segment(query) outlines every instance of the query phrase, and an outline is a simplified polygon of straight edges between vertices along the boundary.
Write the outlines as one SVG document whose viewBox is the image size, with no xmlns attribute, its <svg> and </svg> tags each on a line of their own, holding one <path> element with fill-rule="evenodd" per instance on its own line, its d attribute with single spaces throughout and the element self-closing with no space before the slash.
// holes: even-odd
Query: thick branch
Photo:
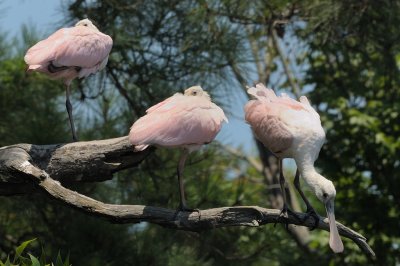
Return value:
<svg viewBox="0 0 400 266">
<path fill-rule="evenodd" d="M 35 178 L 40 179 L 39 186 L 51 196 L 80 210 L 93 215 L 102 217 L 114 223 L 129 223 L 148 222 L 175 229 L 193 231 L 198 231 L 220 227 L 237 226 L 250 226 L 255 227 L 270 223 L 286 223 L 304 226 L 312 228 L 314 224 L 313 218 L 309 217 L 304 222 L 300 221 L 306 218 L 306 214 L 302 213 L 298 213 L 300 220 L 290 214 L 288 220 L 280 218 L 280 210 L 263 208 L 256 206 L 243 206 L 214 208 L 191 213 L 187 212 L 178 212 L 174 210 L 158 207 L 138 205 L 117 205 L 107 204 L 82 195 L 63 187 L 57 182 L 53 180 L 44 172 L 35 172 L 25 168 L 27 173 L 34 173 Z M 373 251 L 366 242 L 366 238 L 349 228 L 337 222 L 339 234 L 352 240 L 367 254 L 371 256 L 375 256 Z M 329 224 L 327 218 L 322 217 L 317 228 L 327 231 L 329 231 Z"/>
<path fill-rule="evenodd" d="M 0 195 L 6 195 L 26 193 L 32 192 L 32 186 L 23 179 L 14 171 L 10 170 L 10 165 L 17 165 L 22 162 L 27 161 L 48 173 L 53 179 L 65 182 L 94 182 L 112 179 L 114 173 L 124 169 L 136 166 L 150 153 L 150 150 L 139 152 L 134 152 L 132 146 L 128 141 L 127 137 L 84 142 L 77 142 L 65 144 L 45 145 L 19 144 L 0 148 Z"/>
<path fill-rule="evenodd" d="M 35 165 L 33 158 L 48 158 L 47 163 L 41 165 L 60 177 L 60 170 L 70 175 L 77 174 L 91 169 L 94 173 L 89 174 L 91 181 L 98 181 L 110 176 L 115 172 L 138 163 L 148 152 L 131 154 L 132 147 L 127 143 L 127 137 L 123 138 L 58 145 L 39 146 L 25 144 L 6 147 L 0 149 L 0 181 L 17 182 L 20 184 L 32 184 L 32 190 L 38 188 L 53 198 L 90 215 L 101 217 L 115 223 L 132 223 L 147 222 L 178 230 L 199 231 L 221 227 L 238 226 L 258 226 L 270 223 L 286 223 L 308 227 L 313 227 L 315 220 L 311 217 L 306 218 L 306 214 L 298 213 L 300 220 L 290 214 L 288 219 L 280 217 L 280 210 L 263 208 L 256 206 L 243 206 L 214 208 L 191 213 L 178 211 L 159 207 L 136 205 L 122 205 L 106 204 L 63 187 L 61 183 L 52 178 L 49 173 Z M 367 243 L 365 237 L 337 222 L 340 235 L 353 240 L 361 249 L 365 253 L 373 257 L 374 253 Z M 328 231 L 329 225 L 326 218 L 322 218 L 317 228 Z M 80 172 L 71 165 L 71 161 L 81 166 Z M 104 174 L 98 179 L 94 179 L 95 172 Z M 61 167 L 72 168 L 69 172 Z M 82 177 L 73 180 L 87 180 L 87 179 Z M 127 159 L 128 163 L 123 163 L 121 159 Z M 93 153 L 90 157 L 89 150 Z M 80 162 L 81 159 L 87 163 Z"/>
</svg>

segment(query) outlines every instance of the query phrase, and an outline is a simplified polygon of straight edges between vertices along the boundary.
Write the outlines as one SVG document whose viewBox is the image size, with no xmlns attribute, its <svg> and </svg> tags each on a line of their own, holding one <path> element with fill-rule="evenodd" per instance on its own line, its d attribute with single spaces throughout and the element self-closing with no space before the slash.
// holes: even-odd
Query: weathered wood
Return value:
<svg viewBox="0 0 400 266">
<path fill-rule="evenodd" d="M 10 162 L 17 160 L 26 160 L 31 161 L 34 165 L 48 173 L 54 179 L 63 182 L 94 182 L 112 179 L 114 173 L 124 169 L 136 166 L 150 153 L 151 149 L 140 152 L 134 152 L 132 146 L 128 141 L 128 137 L 122 137 L 118 138 L 83 142 L 76 142 L 65 144 L 45 145 L 19 144 L 0 148 L 0 189 L 1 187 L 1 182 L 12 183 L 24 182 L 8 170 L 4 162 L 9 158 L 14 158 Z"/>
<path fill-rule="evenodd" d="M 263 208 L 256 206 L 246 206 L 224 207 L 196 211 L 194 212 L 184 212 L 158 207 L 138 205 L 116 205 L 104 203 L 65 188 L 58 182 L 51 179 L 49 175 L 42 171 L 38 171 L 32 166 L 27 165 L 23 171 L 35 177 L 39 182 L 39 186 L 50 196 L 84 212 L 104 218 L 115 223 L 132 223 L 147 222 L 157 224 L 162 226 L 179 230 L 198 231 L 222 227 L 237 226 L 249 226 L 256 227 L 270 223 L 274 223 L 293 224 L 312 228 L 315 222 L 313 218 L 303 213 L 297 213 L 298 217 L 296 217 L 291 213 L 287 219 L 280 216 L 280 210 Z M 337 222 L 339 234 L 352 240 L 367 254 L 373 257 L 376 255 L 366 241 L 366 238 L 353 230 Z M 317 228 L 327 231 L 329 231 L 329 223 L 327 218 L 321 217 Z"/>
<path fill-rule="evenodd" d="M 53 198 L 90 215 L 97 216 L 115 223 L 132 223 L 147 222 L 178 230 L 198 231 L 231 226 L 259 226 L 270 223 L 278 223 L 298 225 L 312 228 L 315 220 L 303 213 L 297 213 L 297 217 L 290 213 L 288 218 L 280 217 L 280 210 L 263 208 L 256 206 L 246 206 L 224 207 L 202 210 L 195 212 L 184 212 L 158 207 L 138 205 L 121 205 L 107 204 L 88 197 L 66 188 L 58 181 L 100 181 L 112 178 L 113 173 L 129 167 L 135 166 L 149 154 L 149 150 L 135 154 L 127 141 L 127 137 L 114 139 L 42 146 L 27 144 L 21 144 L 0 148 L 0 195 L 6 195 L 30 193 L 40 190 Z M 340 235 L 352 240 L 368 255 L 374 257 L 375 255 L 363 236 L 339 223 L 337 225 Z M 328 231 L 329 225 L 326 218 L 322 218 L 317 228 Z"/>
</svg>

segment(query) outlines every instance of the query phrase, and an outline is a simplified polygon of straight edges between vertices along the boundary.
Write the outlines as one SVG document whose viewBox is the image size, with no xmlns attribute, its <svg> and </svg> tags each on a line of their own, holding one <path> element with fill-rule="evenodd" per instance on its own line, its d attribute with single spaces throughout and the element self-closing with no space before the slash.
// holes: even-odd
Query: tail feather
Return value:
<svg viewBox="0 0 400 266">
<path fill-rule="evenodd" d="M 145 150 L 149 145 L 145 144 L 146 145 L 138 145 L 134 147 L 134 152 L 137 152 Z"/>
<path fill-rule="evenodd" d="M 267 99 L 272 100 L 278 98 L 273 90 L 266 87 L 261 83 L 259 83 L 254 87 L 248 87 L 247 93 L 254 96 L 255 97 L 260 100 L 263 99 Z"/>
<path fill-rule="evenodd" d="M 311 105 L 307 97 L 305 96 L 301 96 L 299 100 L 300 100 L 301 103 L 306 104 L 309 106 L 311 106 Z"/>
</svg>

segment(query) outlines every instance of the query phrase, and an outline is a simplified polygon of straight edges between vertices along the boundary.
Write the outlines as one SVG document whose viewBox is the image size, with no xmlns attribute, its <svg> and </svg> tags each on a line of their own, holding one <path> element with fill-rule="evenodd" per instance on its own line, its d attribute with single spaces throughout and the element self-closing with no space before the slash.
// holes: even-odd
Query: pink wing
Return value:
<svg viewBox="0 0 400 266">
<path fill-rule="evenodd" d="M 298 110 L 305 109 L 302 103 L 304 102 L 301 102 L 301 103 L 291 98 L 286 94 L 282 94 L 282 95 L 278 97 L 272 89 L 266 88 L 263 84 L 259 83 L 254 87 L 248 88 L 247 92 L 251 95 L 255 96 L 258 100 L 270 102 L 277 104 L 281 104 L 285 106 L 286 108 L 290 108 L 296 110 Z M 307 99 L 305 96 L 301 96 L 306 99 Z M 308 99 L 307 101 L 308 104 Z"/>
<path fill-rule="evenodd" d="M 189 97 L 177 94 L 156 105 L 149 109 L 147 114 L 135 122 L 131 128 L 129 139 L 132 144 L 136 146 L 135 150 L 143 150 L 149 145 L 157 145 L 161 146 L 172 147 L 195 144 L 199 145 L 211 142 L 221 129 L 222 121 L 226 119 L 221 108 L 210 102 L 197 97 L 189 96 Z"/>
<path fill-rule="evenodd" d="M 87 27 L 81 26 L 76 27 L 60 29 L 46 39 L 39 42 L 28 50 L 25 56 L 25 62 L 29 65 L 48 65 L 51 60 L 57 66 L 78 66 L 84 68 L 90 68 L 100 63 L 108 57 L 113 43 L 111 37 Z"/>
<path fill-rule="evenodd" d="M 146 113 L 150 113 L 154 111 L 163 112 L 168 111 L 175 108 L 177 105 L 177 103 L 183 96 L 184 98 L 183 94 L 179 93 L 177 93 L 172 96 L 161 102 L 153 106 L 146 110 Z"/>
<path fill-rule="evenodd" d="M 272 103 L 268 104 L 258 100 L 253 100 L 246 104 L 245 109 L 245 117 L 246 121 L 250 124 L 256 136 L 270 151 L 279 156 L 283 152 L 289 148 L 292 144 L 293 140 L 293 136 L 285 123 L 280 119 L 279 112 L 279 106 Z"/>
<path fill-rule="evenodd" d="M 245 106 L 246 120 L 251 126 L 257 138 L 272 152 L 279 156 L 292 156 L 284 152 L 292 146 L 294 138 L 297 139 L 307 135 L 302 134 L 298 135 L 298 131 L 305 132 L 313 131 L 314 136 L 320 136 L 314 140 L 322 145 L 325 136 L 318 113 L 314 110 L 305 96 L 301 96 L 299 102 L 284 94 L 279 97 L 270 89 L 261 84 L 257 84 L 255 88 L 253 87 L 248 89 L 249 94 L 255 96 L 258 100 L 252 100 Z"/>
</svg>

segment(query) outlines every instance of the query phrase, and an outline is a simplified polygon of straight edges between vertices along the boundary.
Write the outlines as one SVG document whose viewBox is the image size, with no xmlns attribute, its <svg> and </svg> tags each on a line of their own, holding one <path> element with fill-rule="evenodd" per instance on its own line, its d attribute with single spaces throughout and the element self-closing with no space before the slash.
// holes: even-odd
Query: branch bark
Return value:
<svg viewBox="0 0 400 266">
<path fill-rule="evenodd" d="M 270 223 L 279 223 L 313 227 L 314 219 L 303 213 L 297 213 L 300 219 L 290 214 L 288 219 L 280 217 L 280 210 L 274 209 L 268 209 L 256 206 L 246 206 L 224 207 L 202 210 L 198 212 L 182 212 L 160 207 L 137 205 L 118 205 L 104 203 L 78 193 L 62 186 L 58 180 L 71 182 L 92 181 L 101 181 L 112 178 L 113 173 L 129 167 L 137 166 L 149 153 L 149 149 L 135 154 L 126 137 L 120 138 L 76 143 L 38 146 L 40 145 L 21 144 L 0 148 L 0 189 L 0 195 L 9 195 L 13 193 L 4 193 L 4 185 L 25 186 L 30 185 L 30 190 L 21 190 L 20 193 L 29 193 L 39 190 L 47 194 L 52 198 L 90 215 L 97 216 L 115 223 L 132 223 L 147 222 L 178 230 L 199 231 L 222 227 L 241 226 L 249 226 L 256 227 Z M 353 240 L 365 254 L 374 257 L 374 252 L 366 242 L 366 238 L 344 225 L 337 223 L 339 234 Z M 322 218 L 317 228 L 328 231 L 329 225 L 326 218 Z"/>
<path fill-rule="evenodd" d="M 65 144 L 44 145 L 24 144 L 17 144 L 0 148 L 0 195 L 7 195 L 33 193 L 34 189 L 32 182 L 21 177 L 15 170 L 15 166 L 27 161 L 49 174 L 54 179 L 63 183 L 82 182 L 99 182 L 111 179 L 113 178 L 113 174 L 119 171 L 136 166 L 150 153 L 152 149 L 147 150 L 140 152 L 134 152 L 132 146 L 129 142 L 127 137 L 120 137 L 120 138 L 83 142 L 77 142 Z"/>
</svg>

